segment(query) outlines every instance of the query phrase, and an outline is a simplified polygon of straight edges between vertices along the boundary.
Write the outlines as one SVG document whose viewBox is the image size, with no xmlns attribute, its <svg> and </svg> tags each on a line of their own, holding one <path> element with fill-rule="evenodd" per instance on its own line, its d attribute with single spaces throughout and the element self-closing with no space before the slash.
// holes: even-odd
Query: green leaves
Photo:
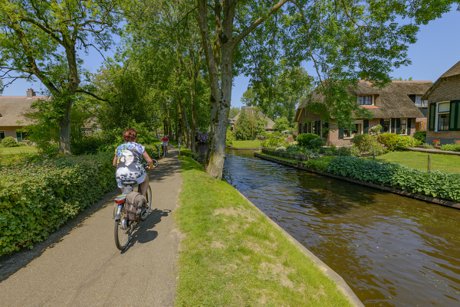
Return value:
<svg viewBox="0 0 460 307">
<path fill-rule="evenodd" d="M 114 189 L 115 185 L 113 170 L 111 163 L 111 154 L 105 153 L 98 155 L 60 158 L 55 160 L 1 169 L 2 173 L 0 180 L 0 255 L 7 254 L 25 247 L 30 247 L 35 243 L 45 239 L 47 235 L 85 208 L 98 201 L 103 194 Z"/>
</svg>

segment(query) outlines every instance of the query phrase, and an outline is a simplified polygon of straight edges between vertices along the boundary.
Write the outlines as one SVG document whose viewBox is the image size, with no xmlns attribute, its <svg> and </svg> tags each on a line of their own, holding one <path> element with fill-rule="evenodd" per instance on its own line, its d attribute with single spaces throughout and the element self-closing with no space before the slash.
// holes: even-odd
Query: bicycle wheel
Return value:
<svg viewBox="0 0 460 307">
<path fill-rule="evenodd" d="M 147 190 L 146 197 L 147 201 L 146 206 L 147 206 L 147 210 L 141 215 L 141 220 L 144 221 L 148 216 L 151 213 L 152 209 L 152 190 L 150 186 L 149 186 Z"/>
<path fill-rule="evenodd" d="M 130 226 L 126 226 L 124 230 L 122 226 L 122 221 L 123 221 L 128 218 L 127 217 L 123 210 L 122 216 L 119 221 L 115 221 L 114 233 L 115 243 L 117 248 L 121 251 L 123 251 L 127 246 L 128 245 L 131 238 L 132 227 Z"/>
</svg>

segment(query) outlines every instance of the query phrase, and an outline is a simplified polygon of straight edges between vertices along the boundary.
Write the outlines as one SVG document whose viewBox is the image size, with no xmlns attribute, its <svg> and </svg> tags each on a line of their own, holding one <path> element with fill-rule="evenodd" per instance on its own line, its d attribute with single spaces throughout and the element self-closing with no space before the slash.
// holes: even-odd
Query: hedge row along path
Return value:
<svg viewBox="0 0 460 307">
<path fill-rule="evenodd" d="M 85 213 L 78 220 L 64 227 L 44 243 L 29 251 L 22 252 L 0 262 L 0 301 L 2 306 L 173 306 L 176 288 L 177 263 L 179 236 L 172 214 L 178 202 L 178 197 L 182 183 L 179 160 L 175 157 L 176 152 L 171 151 L 171 158 L 161 159 L 159 167 L 151 172 L 150 183 L 153 193 L 153 207 L 157 208 L 141 226 L 132 246 L 125 253 L 120 253 L 115 247 L 113 235 L 113 195 Z"/>
</svg>

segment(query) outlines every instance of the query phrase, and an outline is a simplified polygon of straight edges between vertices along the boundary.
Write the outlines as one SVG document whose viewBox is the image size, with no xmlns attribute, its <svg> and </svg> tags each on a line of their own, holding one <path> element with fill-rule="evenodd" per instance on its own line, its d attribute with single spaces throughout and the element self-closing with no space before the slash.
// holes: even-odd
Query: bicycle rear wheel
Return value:
<svg viewBox="0 0 460 307">
<path fill-rule="evenodd" d="M 127 219 L 126 215 L 122 213 L 122 217 L 117 221 L 116 219 L 115 223 L 114 232 L 115 244 L 117 248 L 121 251 L 123 251 L 128 245 L 131 239 L 132 227 L 130 226 L 123 226 L 123 221 Z"/>
<path fill-rule="evenodd" d="M 146 197 L 147 201 L 146 206 L 147 206 L 147 210 L 141 215 L 141 220 L 144 221 L 148 216 L 151 213 L 152 209 L 152 190 L 150 186 L 149 186 L 147 190 Z"/>
</svg>

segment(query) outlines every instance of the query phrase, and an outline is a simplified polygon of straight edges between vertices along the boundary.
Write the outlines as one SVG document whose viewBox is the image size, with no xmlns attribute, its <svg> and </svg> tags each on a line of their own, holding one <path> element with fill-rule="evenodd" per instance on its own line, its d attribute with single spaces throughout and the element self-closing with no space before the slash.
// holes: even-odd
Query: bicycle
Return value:
<svg viewBox="0 0 460 307">
<path fill-rule="evenodd" d="M 137 214 L 136 212 L 135 219 L 131 218 L 125 205 L 126 205 L 127 195 L 134 190 L 134 188 L 138 183 L 134 180 L 126 180 L 122 182 L 122 193 L 115 198 L 114 217 L 115 222 L 114 227 L 114 232 L 115 246 L 121 251 L 125 250 L 132 238 L 133 233 L 138 227 L 140 222 L 145 221 L 152 211 L 152 190 L 150 186 L 148 187 L 146 195 L 147 202 L 145 207 L 139 208 Z M 158 167 L 158 162 L 154 159 L 154 166 Z"/>
</svg>

